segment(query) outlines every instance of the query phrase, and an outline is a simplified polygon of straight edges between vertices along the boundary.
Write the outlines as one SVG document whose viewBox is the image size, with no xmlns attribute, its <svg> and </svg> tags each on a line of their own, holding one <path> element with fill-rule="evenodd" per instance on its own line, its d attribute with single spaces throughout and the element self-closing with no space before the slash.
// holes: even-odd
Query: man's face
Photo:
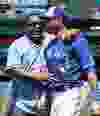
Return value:
<svg viewBox="0 0 100 116">
<path fill-rule="evenodd" d="M 46 25 L 44 25 L 48 22 L 46 21 L 47 19 L 46 18 L 37 16 L 31 16 L 33 17 L 29 17 L 29 22 L 28 23 L 29 27 L 28 27 L 27 31 L 31 32 L 32 36 L 32 38 L 31 38 L 33 43 L 35 43 L 41 45 L 43 40 L 45 39 L 45 31 L 48 31 L 44 28 L 46 28 Z"/>
<path fill-rule="evenodd" d="M 48 34 L 51 35 L 51 39 L 52 37 L 54 38 L 57 37 L 55 38 L 59 37 L 58 38 L 62 36 L 62 33 L 64 29 L 63 18 L 62 16 L 57 16 L 55 17 L 49 17 L 48 26 Z"/>
</svg>

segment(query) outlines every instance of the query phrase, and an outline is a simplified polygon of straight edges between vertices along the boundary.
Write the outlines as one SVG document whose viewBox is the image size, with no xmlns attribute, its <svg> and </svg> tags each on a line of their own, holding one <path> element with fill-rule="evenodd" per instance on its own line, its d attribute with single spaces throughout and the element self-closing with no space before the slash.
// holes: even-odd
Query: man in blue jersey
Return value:
<svg viewBox="0 0 100 116">
<path fill-rule="evenodd" d="M 79 83 L 78 85 L 74 84 L 80 79 L 80 74 L 82 73 L 86 73 L 88 78 L 90 82 L 92 87 L 95 88 L 95 84 L 91 81 L 95 81 L 96 79 L 96 75 L 95 64 L 91 53 L 90 52 L 88 45 L 88 42 L 85 37 L 83 33 L 77 32 L 71 32 L 70 36 L 64 39 L 66 39 L 63 44 L 63 42 L 60 42 L 60 46 L 58 43 L 57 45 L 59 46 L 57 51 L 57 46 L 53 52 L 54 54 L 56 50 L 56 55 L 50 55 L 52 56 L 51 59 L 50 59 L 46 58 L 50 61 L 47 61 L 52 65 L 50 69 L 48 64 L 48 72 L 51 71 L 51 73 L 54 73 L 54 71 L 57 73 L 58 70 L 57 69 L 59 64 L 63 64 L 62 62 L 64 62 L 64 68 L 63 73 L 64 73 L 62 77 L 64 78 L 62 79 L 68 80 L 70 80 L 64 83 L 65 91 L 59 92 L 55 92 L 54 95 L 56 96 L 54 100 L 54 102 L 52 106 L 51 112 L 51 116 L 66 116 L 79 115 L 80 111 L 79 107 L 80 107 L 79 103 L 80 104 L 79 100 L 80 96 L 80 92 Z M 67 19 L 64 15 L 64 11 L 63 10 L 56 7 L 53 7 L 49 10 L 51 10 L 48 14 L 50 13 L 50 17 L 61 16 L 59 17 L 64 16 L 66 20 Z M 67 87 L 68 83 L 72 83 L 72 81 L 74 82 L 72 85 L 72 91 L 68 86 Z M 53 70 L 54 64 L 58 65 L 57 66 L 56 70 L 57 71 Z M 61 47 L 64 51 L 64 54 L 62 51 L 60 55 L 60 51 Z M 54 46 L 56 45 L 53 42 Z M 64 59 L 64 61 L 62 60 L 61 59 Z M 61 75 L 60 78 L 61 80 Z M 55 22 L 54 24 L 56 24 Z M 50 56 L 48 57 L 50 58 Z M 61 56 L 59 57 L 57 56 Z M 58 11 L 60 12 L 57 12 Z M 52 47 L 51 48 L 52 50 Z M 57 52 L 58 51 L 58 54 Z M 62 56 L 62 58 L 61 57 Z"/>
</svg>

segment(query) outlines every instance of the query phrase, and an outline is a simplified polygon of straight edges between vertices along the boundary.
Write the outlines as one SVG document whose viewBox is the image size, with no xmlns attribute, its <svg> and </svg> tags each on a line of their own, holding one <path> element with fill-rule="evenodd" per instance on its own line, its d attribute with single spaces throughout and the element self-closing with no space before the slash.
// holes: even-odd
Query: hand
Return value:
<svg viewBox="0 0 100 116">
<path fill-rule="evenodd" d="M 89 72 L 88 75 L 88 79 L 91 87 L 95 89 L 96 87 L 96 83 L 97 77 L 95 73 L 93 72 Z"/>
<path fill-rule="evenodd" d="M 88 75 L 88 80 L 96 80 L 97 79 L 97 75 L 93 72 L 89 72 Z"/>
<path fill-rule="evenodd" d="M 47 66 L 42 64 L 35 64 L 37 65 L 32 65 L 32 72 L 48 72 Z"/>
<path fill-rule="evenodd" d="M 99 115 L 100 113 L 100 105 L 96 105 L 96 115 Z"/>
</svg>

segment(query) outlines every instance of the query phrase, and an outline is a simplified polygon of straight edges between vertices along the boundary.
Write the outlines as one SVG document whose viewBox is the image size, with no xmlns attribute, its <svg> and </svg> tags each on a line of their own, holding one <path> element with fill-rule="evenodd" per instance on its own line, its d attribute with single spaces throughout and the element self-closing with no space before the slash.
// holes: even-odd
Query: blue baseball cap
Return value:
<svg viewBox="0 0 100 116">
<path fill-rule="evenodd" d="M 56 7 L 54 11 L 54 15 L 57 16 L 64 16 L 64 8 L 58 8 Z"/>
<path fill-rule="evenodd" d="M 50 17 L 57 16 L 64 16 L 64 8 L 56 7 L 50 7 L 48 10 L 48 14 L 46 14 Z"/>
</svg>

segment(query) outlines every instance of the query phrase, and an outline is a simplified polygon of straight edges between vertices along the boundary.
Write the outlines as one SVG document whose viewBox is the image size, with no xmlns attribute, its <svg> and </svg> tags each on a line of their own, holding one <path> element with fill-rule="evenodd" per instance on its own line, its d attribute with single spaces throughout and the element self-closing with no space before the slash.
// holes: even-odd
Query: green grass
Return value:
<svg viewBox="0 0 100 116">
<path fill-rule="evenodd" d="M 89 112 L 82 112 L 81 111 L 80 116 L 91 116 L 93 114 Z"/>
<path fill-rule="evenodd" d="M 0 96 L 0 112 L 5 112 L 7 107 L 7 103 L 6 105 L 7 101 L 7 95 L 6 97 L 4 96 Z"/>
</svg>

